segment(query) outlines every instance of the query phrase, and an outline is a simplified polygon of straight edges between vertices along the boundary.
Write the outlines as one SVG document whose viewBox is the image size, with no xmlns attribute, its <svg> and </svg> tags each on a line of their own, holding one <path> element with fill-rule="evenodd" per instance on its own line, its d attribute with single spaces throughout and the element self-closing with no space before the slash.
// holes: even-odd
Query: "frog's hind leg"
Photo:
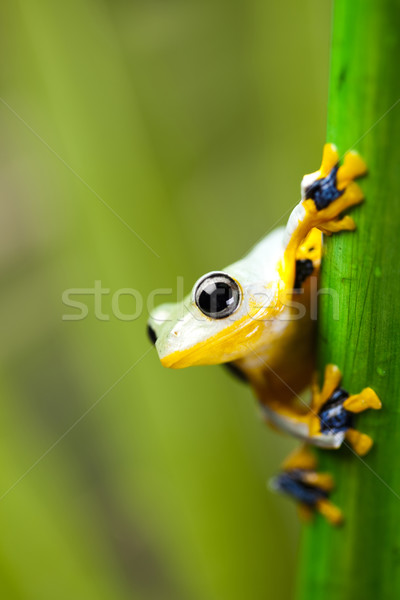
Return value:
<svg viewBox="0 0 400 600">
<path fill-rule="evenodd" d="M 376 393 L 370 388 L 363 389 L 359 394 L 349 395 L 340 385 L 342 376 L 338 366 L 329 363 L 325 370 L 324 383 L 321 391 L 315 376 L 312 386 L 312 400 L 310 408 L 310 418 L 309 431 L 310 435 L 309 442 L 318 445 L 318 439 L 322 434 L 326 436 L 341 434 L 342 440 L 337 447 L 345 440 L 351 445 L 357 454 L 364 455 L 370 450 L 373 444 L 372 438 L 354 428 L 354 414 L 370 409 L 379 410 L 382 405 Z"/>
<path fill-rule="evenodd" d="M 310 427 L 310 436 L 318 436 L 321 431 L 321 425 L 320 412 L 322 408 L 328 401 L 336 389 L 338 389 L 340 385 L 342 377 L 342 374 L 340 370 L 336 365 L 328 364 L 325 368 L 323 387 L 320 390 L 318 383 L 318 373 L 314 373 L 311 389 L 312 397 L 310 408 L 311 415 L 309 429 Z"/>
<path fill-rule="evenodd" d="M 311 509 L 308 505 L 299 503 L 298 508 L 298 513 L 300 520 L 307 523 L 311 521 L 313 517 L 315 511 L 319 512 L 331 525 L 337 526 L 343 523 L 343 515 L 341 510 L 335 505 L 327 499 L 324 499 L 317 502 L 315 510 Z"/>
<path fill-rule="evenodd" d="M 322 390 L 319 389 L 318 380 L 318 374 L 315 372 L 312 384 L 312 396 L 311 409 L 318 413 L 321 408 L 339 386 L 342 379 L 342 374 L 339 368 L 333 364 L 327 364 L 325 368 L 323 385 Z"/>
<path fill-rule="evenodd" d="M 319 487 L 327 492 L 331 492 L 334 487 L 333 477 L 328 473 L 317 472 L 317 459 L 315 453 L 311 451 L 310 446 L 303 444 L 298 448 L 296 449 L 286 458 L 282 464 L 282 469 L 287 472 L 295 470 L 301 470 L 303 474 L 303 480 L 307 485 Z"/>
<path fill-rule="evenodd" d="M 334 505 L 328 498 L 334 486 L 333 477 L 328 473 L 322 473 L 317 471 L 317 462 L 316 457 L 307 445 L 302 445 L 299 449 L 295 450 L 284 462 L 282 466 L 282 472 L 271 481 L 271 487 L 288 495 L 298 502 L 298 511 L 301 519 L 307 521 L 311 520 L 315 512 L 319 512 L 331 523 L 337 525 L 342 521 L 342 514 L 339 508 Z"/>
<path fill-rule="evenodd" d="M 300 469 L 310 471 L 314 471 L 317 466 L 317 459 L 315 455 L 306 444 L 303 444 L 297 448 L 286 458 L 282 464 L 282 469 L 285 471 L 289 471 L 295 469 Z"/>
</svg>

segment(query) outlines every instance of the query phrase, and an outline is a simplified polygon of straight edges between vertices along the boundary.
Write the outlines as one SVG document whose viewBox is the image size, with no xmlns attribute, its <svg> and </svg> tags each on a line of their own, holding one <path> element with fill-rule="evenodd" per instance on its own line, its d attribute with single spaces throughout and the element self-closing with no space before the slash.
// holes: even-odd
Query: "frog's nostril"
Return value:
<svg viewBox="0 0 400 600">
<path fill-rule="evenodd" d="M 153 345 L 156 343 L 157 337 L 157 336 L 153 328 L 149 325 L 147 325 L 147 333 L 150 340 Z"/>
</svg>

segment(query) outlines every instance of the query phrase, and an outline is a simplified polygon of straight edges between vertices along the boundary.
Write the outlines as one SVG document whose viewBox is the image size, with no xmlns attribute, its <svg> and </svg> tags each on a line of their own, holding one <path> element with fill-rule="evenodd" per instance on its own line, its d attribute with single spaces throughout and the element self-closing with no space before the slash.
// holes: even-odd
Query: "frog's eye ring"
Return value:
<svg viewBox="0 0 400 600">
<path fill-rule="evenodd" d="M 195 288 L 194 299 L 197 306 L 204 315 L 213 319 L 221 319 L 229 316 L 236 311 L 241 301 L 241 291 L 237 282 L 227 274 L 222 272 L 214 272 L 206 275 L 198 282 Z"/>
</svg>

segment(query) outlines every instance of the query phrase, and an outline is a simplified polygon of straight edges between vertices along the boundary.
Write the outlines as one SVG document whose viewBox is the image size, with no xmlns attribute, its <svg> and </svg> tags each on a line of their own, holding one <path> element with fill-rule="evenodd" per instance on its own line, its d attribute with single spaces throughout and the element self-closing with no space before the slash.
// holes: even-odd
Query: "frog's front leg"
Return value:
<svg viewBox="0 0 400 600">
<path fill-rule="evenodd" d="M 351 231 L 355 229 L 355 223 L 350 216 L 341 217 L 342 213 L 348 208 L 362 202 L 364 197 L 361 189 L 353 180 L 365 174 L 367 170 L 365 163 L 357 153 L 353 151 L 346 153 L 343 164 L 339 167 L 339 157 L 336 147 L 332 144 L 325 144 L 322 161 L 320 169 L 314 173 L 304 176 L 301 186 L 302 199 L 292 212 L 287 225 L 284 242 L 284 250 L 280 268 L 281 279 L 286 290 L 293 288 L 296 275 L 296 258 L 298 258 L 299 250 L 312 230 L 317 229 L 328 235 L 342 231 Z"/>
<path fill-rule="evenodd" d="M 299 516 L 304 520 L 310 520 L 315 512 L 322 514 L 331 524 L 336 525 L 340 524 L 343 520 L 342 513 L 328 498 L 334 486 L 333 477 L 328 473 L 322 473 L 317 471 L 317 461 L 315 456 L 308 447 L 303 445 L 289 456 L 284 462 L 282 466 L 282 472 L 271 480 L 270 485 L 272 489 L 283 492 L 298 502 Z"/>
<path fill-rule="evenodd" d="M 342 376 L 340 370 L 336 365 L 329 364 L 326 366 L 323 386 L 320 391 L 315 378 L 312 387 L 312 399 L 310 409 L 311 413 L 309 430 L 310 434 L 309 442 L 318 445 L 319 436 L 336 435 L 341 434 L 341 440 L 339 447 L 345 438 L 359 455 L 364 455 L 369 451 L 373 444 L 372 438 L 366 434 L 360 432 L 354 428 L 354 414 L 370 409 L 380 409 L 382 404 L 375 392 L 370 388 L 365 388 L 357 395 L 349 395 L 340 385 Z"/>
</svg>

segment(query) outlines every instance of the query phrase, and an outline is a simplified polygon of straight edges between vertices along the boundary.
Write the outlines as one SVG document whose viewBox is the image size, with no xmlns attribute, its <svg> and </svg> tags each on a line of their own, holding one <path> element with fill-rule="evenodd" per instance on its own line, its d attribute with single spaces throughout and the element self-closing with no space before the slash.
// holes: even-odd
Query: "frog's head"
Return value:
<svg viewBox="0 0 400 600">
<path fill-rule="evenodd" d="M 172 368 L 182 368 L 195 365 L 218 364 L 238 359 L 249 352 L 249 344 L 253 344 L 261 336 L 265 321 L 275 308 L 278 279 L 275 257 L 256 248 L 248 257 L 222 271 L 214 271 L 201 276 L 194 285 L 191 292 L 182 302 L 174 304 L 163 304 L 153 311 L 148 322 L 149 335 L 155 345 L 163 365 Z M 263 242 L 262 250 L 268 250 Z"/>
</svg>

